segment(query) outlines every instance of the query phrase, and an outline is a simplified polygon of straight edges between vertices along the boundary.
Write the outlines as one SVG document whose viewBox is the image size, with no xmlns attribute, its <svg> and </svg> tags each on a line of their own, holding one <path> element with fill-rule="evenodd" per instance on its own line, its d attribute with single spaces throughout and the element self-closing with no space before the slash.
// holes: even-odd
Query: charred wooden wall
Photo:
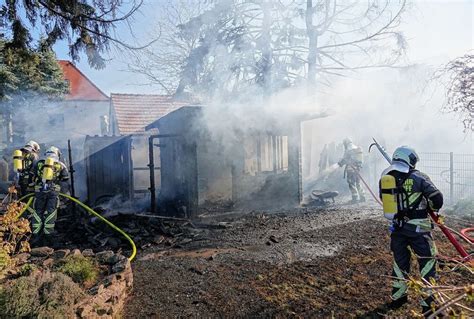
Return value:
<svg viewBox="0 0 474 319">
<path fill-rule="evenodd" d="M 168 114 L 148 127 L 158 127 L 160 134 L 174 135 L 178 137 L 160 140 L 161 176 L 161 188 L 158 207 L 174 206 L 175 210 L 190 217 L 195 216 L 201 206 L 230 201 L 235 205 L 267 209 L 285 207 L 294 207 L 300 204 L 302 197 L 301 164 L 301 144 L 300 121 L 289 122 L 284 128 L 262 126 L 262 128 L 251 132 L 241 132 L 242 140 L 226 143 L 214 134 L 210 134 L 208 125 L 202 119 L 202 109 L 198 107 L 184 107 Z M 254 163 L 251 174 L 247 168 L 249 155 L 243 142 L 244 139 L 250 140 L 255 146 Z M 270 159 L 266 169 L 262 162 L 262 136 L 266 136 L 268 143 L 266 156 Z M 285 160 L 278 157 L 276 153 L 285 154 Z M 286 144 L 281 142 L 285 138 Z M 235 129 L 229 126 L 229 130 Z"/>
<path fill-rule="evenodd" d="M 84 145 L 86 168 L 87 191 L 89 203 L 95 204 L 103 200 L 109 199 L 120 194 L 124 200 L 129 200 L 133 199 L 133 165 L 131 155 L 131 146 L 132 140 L 130 136 L 87 136 Z"/>
</svg>

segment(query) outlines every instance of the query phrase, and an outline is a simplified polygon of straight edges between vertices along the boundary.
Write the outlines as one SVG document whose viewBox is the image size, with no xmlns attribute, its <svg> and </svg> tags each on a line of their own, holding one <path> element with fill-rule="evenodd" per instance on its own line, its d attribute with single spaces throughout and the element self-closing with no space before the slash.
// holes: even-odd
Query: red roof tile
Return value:
<svg viewBox="0 0 474 319">
<path fill-rule="evenodd" d="M 189 104 L 189 102 L 174 100 L 172 96 L 166 95 L 151 95 L 129 94 L 121 94 L 111 93 L 111 109 L 115 118 L 118 129 L 116 133 L 122 135 L 144 133 L 147 125 L 155 121 L 169 113 L 181 107 Z"/>
<path fill-rule="evenodd" d="M 73 100 L 96 101 L 106 101 L 110 98 L 103 92 L 90 80 L 73 64 L 69 61 L 63 60 L 58 61 L 63 71 L 64 77 L 69 83 L 70 89 L 69 94 L 64 98 L 67 100 Z"/>
</svg>

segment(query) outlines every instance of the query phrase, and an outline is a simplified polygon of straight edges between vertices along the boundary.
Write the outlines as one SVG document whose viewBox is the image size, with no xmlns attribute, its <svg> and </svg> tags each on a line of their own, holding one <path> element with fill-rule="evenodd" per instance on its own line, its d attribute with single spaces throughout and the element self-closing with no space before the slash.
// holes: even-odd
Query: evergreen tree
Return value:
<svg viewBox="0 0 474 319">
<path fill-rule="evenodd" d="M 13 43 L 2 41 L 0 44 L 0 79 L 2 80 L 0 86 L 0 98 L 3 108 L 11 108 L 32 98 L 40 96 L 51 98 L 60 97 L 68 91 L 68 85 L 63 76 L 62 71 L 56 59 L 54 52 L 47 46 L 42 43 L 38 48 L 16 47 Z"/>
<path fill-rule="evenodd" d="M 13 142 L 13 135 L 17 128 L 13 127 L 13 121 L 22 108 L 28 106 L 33 103 L 37 106 L 41 105 L 41 101 L 61 98 L 69 89 L 68 84 L 65 80 L 60 66 L 53 51 L 48 47 L 44 41 L 36 48 L 31 48 L 14 41 L 7 42 L 4 40 L 0 40 L 0 115 L 3 119 L 2 127 L 7 143 Z"/>
<path fill-rule="evenodd" d="M 32 34 L 30 30 L 37 29 L 45 37 L 44 41 L 49 46 L 60 40 L 67 40 L 69 44 L 70 54 L 73 60 L 78 60 L 81 52 L 85 53 L 91 66 L 102 69 L 105 65 L 105 61 L 101 54 L 109 49 L 110 43 L 129 49 L 137 49 L 122 41 L 114 35 L 114 29 L 120 21 L 129 22 L 130 17 L 139 9 L 143 0 L 133 0 L 129 1 L 117 0 L 9 0 L 0 5 L 0 26 L 6 30 L 5 34 L 15 46 L 28 46 L 32 39 Z"/>
</svg>

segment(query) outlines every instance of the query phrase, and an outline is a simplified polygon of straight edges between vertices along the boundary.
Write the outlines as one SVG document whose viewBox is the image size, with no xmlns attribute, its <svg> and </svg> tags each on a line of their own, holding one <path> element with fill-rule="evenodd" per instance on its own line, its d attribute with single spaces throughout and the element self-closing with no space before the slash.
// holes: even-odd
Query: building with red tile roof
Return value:
<svg viewBox="0 0 474 319">
<path fill-rule="evenodd" d="M 72 63 L 70 61 L 62 60 L 57 61 L 61 67 L 63 71 L 64 77 L 69 83 L 69 93 L 65 96 L 65 100 L 88 101 L 108 101 L 109 97 L 101 90 L 85 75 Z"/>
<path fill-rule="evenodd" d="M 174 99 L 171 95 L 123 94 L 111 93 L 110 104 L 111 131 L 113 135 L 145 134 L 145 127 L 151 123 L 159 119 L 169 113 L 183 106 L 189 105 L 189 102 Z"/>
</svg>

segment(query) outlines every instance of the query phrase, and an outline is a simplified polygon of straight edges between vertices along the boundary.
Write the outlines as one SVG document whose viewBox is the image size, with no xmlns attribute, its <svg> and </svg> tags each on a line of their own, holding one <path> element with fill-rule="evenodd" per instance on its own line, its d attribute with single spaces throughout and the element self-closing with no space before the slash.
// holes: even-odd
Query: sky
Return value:
<svg viewBox="0 0 474 319">
<path fill-rule="evenodd" d="M 474 48 L 474 0 L 419 0 L 412 1 L 413 5 L 405 14 L 400 28 L 408 40 L 407 60 L 412 63 L 426 64 L 437 67 L 456 57 L 463 55 Z M 107 94 L 114 93 L 158 93 L 158 87 L 146 85 L 146 79 L 139 75 L 125 71 L 127 67 L 122 54 L 113 50 L 108 56 L 109 60 L 105 69 L 101 70 L 95 70 L 89 67 L 86 58 L 75 64 L 100 88 Z M 134 19 L 136 42 L 145 43 L 150 37 L 150 30 L 154 29 L 153 23 L 157 15 L 156 3 L 164 0 L 146 0 L 145 5 Z M 69 60 L 67 43 L 58 43 L 55 48 L 58 58 Z M 129 32 L 120 28 L 116 31 L 119 35 Z"/>
</svg>

